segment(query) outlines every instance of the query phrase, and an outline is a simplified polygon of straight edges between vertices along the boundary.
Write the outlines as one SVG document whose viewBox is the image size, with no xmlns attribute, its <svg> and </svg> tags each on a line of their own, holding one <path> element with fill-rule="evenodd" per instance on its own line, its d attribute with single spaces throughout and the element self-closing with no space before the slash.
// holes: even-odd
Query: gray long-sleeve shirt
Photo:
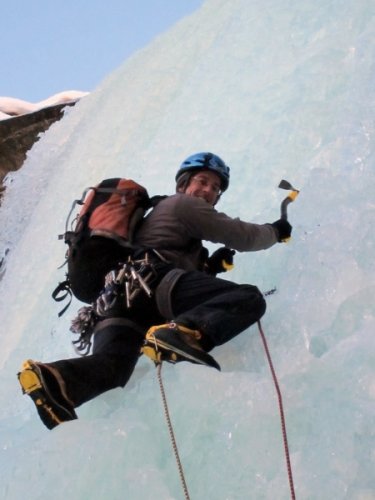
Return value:
<svg viewBox="0 0 375 500">
<path fill-rule="evenodd" d="M 199 269 L 201 263 L 200 258 L 202 247 L 202 240 L 218 243 L 239 251 L 255 251 L 269 248 L 277 242 L 277 233 L 271 224 L 260 225 L 242 221 L 238 218 L 232 218 L 217 210 L 203 199 L 179 193 L 168 197 L 160 202 L 144 220 L 135 237 L 135 243 L 141 246 L 156 249 L 168 260 L 174 263 L 177 267 L 187 270 Z"/>
</svg>

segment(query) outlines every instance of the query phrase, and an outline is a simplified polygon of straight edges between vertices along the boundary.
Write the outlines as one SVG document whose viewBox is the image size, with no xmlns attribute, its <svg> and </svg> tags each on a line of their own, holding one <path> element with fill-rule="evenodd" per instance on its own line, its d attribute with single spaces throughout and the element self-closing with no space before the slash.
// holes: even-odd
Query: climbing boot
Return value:
<svg viewBox="0 0 375 500">
<path fill-rule="evenodd" d="M 203 335 L 199 331 L 188 328 L 180 324 L 172 323 L 151 327 L 146 334 L 145 343 L 141 351 L 155 362 L 167 361 L 172 363 L 176 363 L 180 361 L 189 361 L 193 363 L 209 366 L 220 370 L 220 366 L 202 347 L 199 342 Z"/>
<path fill-rule="evenodd" d="M 18 379 L 22 389 L 23 393 L 29 395 L 34 403 L 41 419 L 48 429 L 52 429 L 63 422 L 70 421 L 78 418 L 74 410 L 74 406 L 67 396 L 64 387 L 64 383 L 57 371 L 47 365 L 29 360 L 24 362 L 21 370 L 18 374 Z"/>
</svg>

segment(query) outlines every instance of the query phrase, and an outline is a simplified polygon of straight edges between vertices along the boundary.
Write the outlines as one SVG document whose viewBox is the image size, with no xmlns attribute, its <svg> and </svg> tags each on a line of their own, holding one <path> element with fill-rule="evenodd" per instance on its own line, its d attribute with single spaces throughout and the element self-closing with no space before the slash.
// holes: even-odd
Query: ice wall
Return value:
<svg viewBox="0 0 375 500">
<path fill-rule="evenodd" d="M 79 420 L 48 431 L 41 424 L 29 399 L 21 395 L 15 375 L 25 357 L 46 361 L 74 356 L 68 329 L 79 303 L 75 302 L 61 320 L 57 318 L 58 308 L 49 295 L 64 273 L 56 269 L 64 260 L 64 247 L 55 237 L 62 232 L 71 202 L 88 185 L 108 176 L 130 176 L 147 185 L 151 194 L 173 192 L 175 170 L 187 154 L 209 149 L 223 157 L 232 168 L 232 185 L 219 204 L 226 213 L 256 222 L 271 222 L 279 217 L 279 205 L 285 194 L 276 187 L 284 177 L 302 191 L 289 211 L 294 230 L 292 242 L 255 254 L 237 254 L 232 280 L 257 284 L 264 291 L 276 286 L 277 292 L 268 298 L 268 311 L 262 322 L 283 393 L 297 499 L 374 499 L 374 407 L 373 352 L 375 271 L 374 250 L 374 63 L 375 59 L 374 2 L 365 0 L 287 2 L 283 1 L 208 0 L 203 7 L 129 60 L 49 130 L 31 152 L 23 169 L 9 178 L 7 196 L 0 212 L 2 253 L 6 254 L 6 270 L 1 286 L 0 496 L 6 500 L 55 498 L 60 499 L 175 499 L 184 498 L 165 423 L 154 366 L 142 358 L 127 388 L 110 392 L 78 409 Z M 163 367 L 164 381 L 179 449 L 192 499 L 288 499 L 289 492 L 276 396 L 257 327 L 252 328 L 214 352 L 223 369 L 222 373 L 188 364 Z"/>
</svg>

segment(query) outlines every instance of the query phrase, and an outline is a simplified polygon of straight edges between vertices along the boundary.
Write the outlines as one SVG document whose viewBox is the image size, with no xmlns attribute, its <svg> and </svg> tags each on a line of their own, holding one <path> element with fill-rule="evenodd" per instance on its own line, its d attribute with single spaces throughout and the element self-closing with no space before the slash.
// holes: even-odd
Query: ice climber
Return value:
<svg viewBox="0 0 375 500">
<path fill-rule="evenodd" d="M 216 210 L 215 206 L 229 185 L 230 169 L 218 155 L 210 153 L 198 153 L 187 158 L 176 173 L 176 193 L 161 200 L 142 222 L 136 234 L 135 261 L 152 267 L 152 280 L 148 283 L 152 293 L 138 293 L 130 308 L 124 307 L 124 297 L 114 300 L 112 284 L 107 272 L 105 288 L 102 262 L 115 267 L 112 276 L 119 271 L 114 263 L 121 261 L 121 252 L 114 243 L 98 238 L 99 258 L 95 280 L 99 279 L 103 289 L 93 306 L 93 350 L 87 356 L 44 363 L 30 360 L 25 362 L 18 376 L 23 392 L 30 396 L 44 424 L 51 429 L 63 422 L 78 418 L 74 409 L 108 390 L 126 385 L 141 354 L 145 354 L 156 362 L 165 361 L 173 362 L 188 361 L 220 368 L 209 352 L 216 346 L 224 344 L 260 319 L 266 310 L 265 300 L 257 287 L 249 284 L 238 284 L 215 277 L 218 273 L 225 272 L 232 263 L 235 251 L 242 252 L 264 250 L 290 236 L 292 228 L 286 220 L 281 219 L 271 224 L 255 224 L 230 217 Z M 224 245 L 210 256 L 202 244 L 202 240 Z"/>
</svg>

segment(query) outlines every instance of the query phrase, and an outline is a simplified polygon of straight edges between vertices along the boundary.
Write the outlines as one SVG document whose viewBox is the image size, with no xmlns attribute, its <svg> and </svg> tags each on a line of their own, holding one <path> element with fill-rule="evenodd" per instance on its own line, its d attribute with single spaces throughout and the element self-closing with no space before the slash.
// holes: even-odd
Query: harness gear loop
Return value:
<svg viewBox="0 0 375 500">
<path fill-rule="evenodd" d="M 140 259 L 133 259 L 130 255 L 127 262 L 121 264 L 120 270 L 113 270 L 108 273 L 105 278 L 105 286 L 103 291 L 95 303 L 94 308 L 96 313 L 100 316 L 107 317 L 111 309 L 120 303 L 125 304 L 126 308 L 130 309 L 135 298 L 142 292 L 146 294 L 149 298 L 153 295 L 150 285 L 152 281 L 156 276 L 156 272 L 151 262 L 147 253 Z"/>
<path fill-rule="evenodd" d="M 296 499 L 294 487 L 292 470 L 291 465 L 287 436 L 286 426 L 281 392 L 271 358 L 266 339 L 264 332 L 262 328 L 260 320 L 257 321 L 258 325 L 259 331 L 264 347 L 269 365 L 271 371 L 277 394 L 278 398 L 279 408 L 281 423 L 283 438 L 285 455 L 288 475 L 290 491 L 292 500 Z"/>
<path fill-rule="evenodd" d="M 185 499 L 190 500 L 190 498 L 182 466 L 179 455 L 174 433 L 173 428 L 171 421 L 167 402 L 164 388 L 161 373 L 162 365 L 162 361 L 158 362 L 155 362 L 157 369 L 157 375 L 161 392 L 162 399 L 164 408 L 164 411 L 171 440 L 173 449 L 177 464 L 182 485 L 184 491 Z"/>
<path fill-rule="evenodd" d="M 52 298 L 57 302 L 61 302 L 67 298 L 69 299 L 67 305 L 58 313 L 58 317 L 61 317 L 68 308 L 70 305 L 72 301 L 73 295 L 70 289 L 69 279 L 64 281 L 59 283 L 55 290 L 54 290 L 52 294 Z"/>
</svg>

